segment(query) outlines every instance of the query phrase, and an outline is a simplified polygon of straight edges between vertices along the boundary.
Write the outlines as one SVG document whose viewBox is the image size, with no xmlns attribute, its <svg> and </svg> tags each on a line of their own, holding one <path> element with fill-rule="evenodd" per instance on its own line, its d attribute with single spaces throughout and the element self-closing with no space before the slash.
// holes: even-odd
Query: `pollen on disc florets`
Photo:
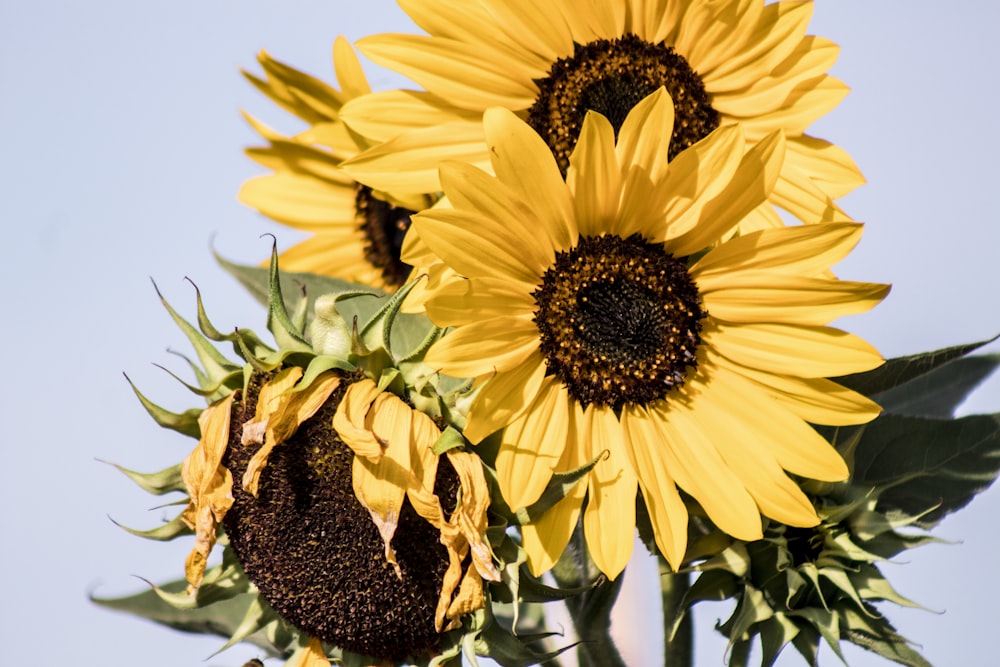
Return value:
<svg viewBox="0 0 1000 667">
<path fill-rule="evenodd" d="M 368 512 L 355 497 L 352 485 L 353 452 L 341 441 L 331 422 L 350 382 L 344 381 L 313 417 L 302 423 L 294 435 L 271 451 L 256 498 L 244 490 L 238 482 L 259 445 L 242 445 L 240 436 L 242 423 L 253 418 L 261 386 L 269 377 L 257 374 L 251 381 L 246 397 L 234 406 L 230 440 L 223 461 L 234 477 L 234 504 L 222 521 L 231 545 L 246 573 L 270 606 L 290 624 L 332 645 L 363 655 L 395 661 L 435 652 L 441 639 L 435 628 L 435 612 L 449 558 L 438 531 L 404 501 L 393 542 L 402 578 L 385 559 L 385 546 Z M 460 480 L 445 457 L 441 458 L 434 490 L 446 510 L 454 508 Z"/>
<path fill-rule="evenodd" d="M 698 289 L 688 273 L 686 262 L 664 252 L 662 244 L 647 243 L 638 233 L 625 239 L 616 236 L 582 237 L 573 249 L 557 252 L 554 263 L 547 269 L 538 288 L 532 294 L 537 304 L 533 320 L 539 330 L 540 348 L 550 374 L 557 376 L 572 397 L 585 406 L 592 403 L 617 409 L 626 404 L 646 405 L 665 396 L 683 384 L 689 371 L 695 367 L 703 316 Z"/>
<path fill-rule="evenodd" d="M 391 204 L 374 196 L 372 189 L 359 183 L 356 188 L 355 203 L 357 222 L 365 240 L 366 260 L 374 267 L 380 270 L 387 285 L 394 287 L 402 286 L 409 276 L 412 267 L 401 261 L 400 256 L 404 238 L 411 224 L 411 217 L 415 212 L 409 209 Z"/>
<path fill-rule="evenodd" d="M 550 68 L 549 75 L 536 81 L 540 93 L 528 111 L 528 123 L 546 140 L 564 174 L 568 168 L 570 155 L 576 143 L 586 112 L 592 110 L 607 117 L 617 133 L 630 110 L 643 99 L 664 85 L 674 102 L 675 122 L 668 150 L 669 160 L 719 127 L 720 115 L 713 107 L 702 80 L 683 57 L 668 45 L 650 43 L 631 33 L 613 39 L 601 39 L 582 45 L 576 43 L 573 55 L 557 60 Z"/>
</svg>

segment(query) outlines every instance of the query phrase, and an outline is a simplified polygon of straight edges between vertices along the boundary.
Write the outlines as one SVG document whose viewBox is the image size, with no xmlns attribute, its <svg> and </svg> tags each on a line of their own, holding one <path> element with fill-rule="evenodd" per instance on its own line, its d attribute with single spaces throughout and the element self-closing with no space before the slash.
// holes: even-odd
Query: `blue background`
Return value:
<svg viewBox="0 0 1000 667">
<path fill-rule="evenodd" d="M 151 472 L 185 457 L 194 442 L 158 428 L 145 416 L 120 372 L 124 371 L 154 400 L 177 411 L 195 405 L 187 392 L 149 362 L 184 370 L 165 348 L 188 349 L 152 292 L 150 275 L 182 313 L 193 314 L 194 295 L 184 276 L 199 284 L 216 325 L 264 328 L 263 312 L 212 260 L 209 239 L 224 256 L 248 263 L 263 258 L 269 246 L 262 232 L 276 232 L 283 247 L 296 238 L 235 201 L 240 183 L 260 171 L 240 151 L 257 140 L 237 112 L 242 108 L 287 131 L 298 129 L 238 75 L 238 67 L 255 70 L 254 54 L 260 49 L 329 81 L 333 37 L 416 30 L 392 2 L 221 0 L 0 2 L 0 193 L 3 380 L 0 385 L 0 661 L 8 665 L 240 665 L 258 652 L 241 646 L 203 662 L 223 642 L 180 635 L 146 622 L 95 608 L 85 600 L 88 590 L 112 596 L 142 589 L 134 574 L 158 581 L 180 577 L 189 541 L 162 544 L 136 539 L 113 525 L 107 516 L 142 529 L 157 524 L 166 511 L 97 457 Z M 892 356 L 986 338 L 999 331 L 1000 235 L 995 198 L 998 179 L 997 5 L 979 1 L 819 0 L 810 30 L 843 45 L 835 73 L 854 88 L 847 101 L 811 129 L 851 151 L 870 183 L 841 202 L 850 214 L 868 224 L 862 245 L 837 270 L 845 278 L 896 283 L 890 298 L 872 313 L 843 323 Z M 1000 593 L 994 574 L 1000 492 L 993 488 L 935 532 L 955 544 L 926 546 L 884 570 L 900 592 L 943 614 L 885 607 L 901 632 L 923 645 L 926 656 L 937 665 L 993 665 L 995 640 L 994 601 Z M 655 574 L 644 559 L 629 571 L 616 625 L 629 665 L 656 664 L 660 656 Z M 727 608 L 699 608 L 698 665 L 722 665 L 724 644 L 710 629 Z M 1000 381 L 994 379 L 965 405 L 964 413 L 1000 410 Z M 375 88 L 400 86 L 400 79 L 371 68 Z M 851 665 L 886 665 L 874 656 L 848 649 Z M 791 653 L 780 664 L 801 664 Z"/>
</svg>

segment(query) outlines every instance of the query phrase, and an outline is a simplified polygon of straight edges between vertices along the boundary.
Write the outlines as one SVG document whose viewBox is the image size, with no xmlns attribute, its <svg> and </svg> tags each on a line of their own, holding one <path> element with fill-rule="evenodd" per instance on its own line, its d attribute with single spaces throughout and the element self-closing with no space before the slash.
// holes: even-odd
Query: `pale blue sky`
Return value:
<svg viewBox="0 0 1000 667">
<path fill-rule="evenodd" d="M 147 471 L 180 461 L 194 442 L 157 428 L 145 415 L 120 373 L 124 370 L 152 398 L 177 411 L 193 405 L 190 395 L 150 363 L 180 366 L 165 348 L 187 349 L 156 300 L 150 275 L 181 312 L 193 313 L 193 292 L 182 277 L 198 282 L 216 325 L 263 327 L 263 312 L 214 262 L 208 239 L 228 258 L 255 262 L 268 248 L 260 233 L 275 232 L 286 246 L 293 236 L 235 202 L 239 183 L 259 171 L 240 151 L 256 139 L 237 114 L 241 107 L 286 130 L 294 128 L 237 73 L 240 66 L 253 69 L 258 49 L 329 80 L 331 43 L 338 33 L 353 39 L 375 32 L 415 30 L 392 1 L 128 0 L 0 2 L 0 210 L 4 325 L 0 332 L 8 373 L 0 391 L 0 535 L 4 593 L 0 611 L 0 662 L 6 664 L 174 667 L 201 664 L 222 642 L 186 636 L 88 605 L 85 593 L 120 594 L 142 588 L 132 573 L 158 581 L 180 576 L 188 542 L 152 543 L 130 536 L 112 524 L 107 515 L 132 526 L 151 527 L 164 515 L 150 498 L 96 457 Z M 854 88 L 847 100 L 812 131 L 849 149 L 870 181 L 842 204 L 868 227 L 860 247 L 837 270 L 845 278 L 896 283 L 890 299 L 872 313 L 843 323 L 892 356 L 985 338 L 1000 330 L 1000 234 L 994 194 L 1000 175 L 996 118 L 999 8 L 981 0 L 942 3 L 923 0 L 819 0 L 810 32 L 828 37 L 844 47 L 834 72 Z M 939 665 L 987 666 L 995 650 L 995 560 L 1000 493 L 994 488 L 940 527 L 936 535 L 960 544 L 928 546 L 885 570 L 900 592 L 943 614 L 891 609 L 889 617 Z M 709 638 L 710 628 L 725 609 L 700 611 L 699 665 L 722 665 L 723 644 Z M 1000 383 L 995 378 L 964 408 L 967 412 L 1000 410 Z M 257 651 L 240 647 L 207 661 L 212 666 L 240 665 Z M 629 598 L 620 605 L 636 617 L 656 619 L 643 599 Z M 398 79 L 369 68 L 375 88 L 398 85 Z M 655 585 L 638 567 L 628 582 L 640 590 Z M 852 665 L 883 665 L 882 661 L 852 650 Z"/>
</svg>

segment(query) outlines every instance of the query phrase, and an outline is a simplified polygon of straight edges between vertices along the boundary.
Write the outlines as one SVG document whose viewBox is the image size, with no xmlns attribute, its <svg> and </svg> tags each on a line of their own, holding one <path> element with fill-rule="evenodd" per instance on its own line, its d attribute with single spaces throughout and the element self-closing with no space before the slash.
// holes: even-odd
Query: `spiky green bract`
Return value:
<svg viewBox="0 0 1000 667">
<path fill-rule="evenodd" d="M 816 664 L 820 641 L 826 641 L 841 659 L 840 644 L 845 640 L 905 666 L 924 667 L 929 664 L 897 630 L 873 603 L 888 602 L 906 606 L 918 606 L 895 591 L 879 566 L 909 549 L 937 540 L 927 533 L 947 515 L 965 506 L 996 479 L 1000 466 L 1000 414 L 954 417 L 957 407 L 1000 363 L 999 355 L 966 356 L 989 341 L 889 360 L 880 370 L 837 380 L 874 398 L 885 410 L 879 418 L 864 426 L 820 429 L 851 465 L 851 477 L 839 484 L 804 483 L 822 521 L 815 529 L 792 528 L 769 521 L 763 539 L 752 543 L 733 542 L 712 557 L 697 562 L 690 570 L 701 573 L 684 600 L 685 607 L 708 600 L 734 599 L 738 603 L 730 618 L 717 628 L 730 640 L 729 665 L 747 665 L 753 643 L 759 639 L 763 665 L 770 665 L 790 643 L 811 664 Z M 706 557 L 705 552 L 688 552 L 689 562 Z"/>
<path fill-rule="evenodd" d="M 291 392 L 302 391 L 334 368 L 347 383 L 365 377 L 376 381 L 380 390 L 394 393 L 447 426 L 435 454 L 468 446 L 458 429 L 463 424 L 459 404 L 470 388 L 457 383 L 442 386 L 443 379 L 422 363 L 423 353 L 443 333 L 422 316 L 400 314 L 400 305 L 413 285 L 405 286 L 392 296 L 342 281 L 281 273 L 274 252 L 269 270 L 234 266 L 233 271 L 260 293 L 268 309 L 267 325 L 274 342 L 268 343 L 249 329 L 238 328 L 223 334 L 209 319 L 200 294 L 196 287 L 197 319 L 193 325 L 161 298 L 170 315 L 195 348 L 194 360 L 186 358 L 196 382 L 184 385 L 212 406 L 238 392 L 237 397 L 259 392 L 262 381 L 292 367 L 302 368 L 301 379 Z M 92 598 L 97 604 L 150 619 L 181 630 L 226 637 L 222 650 L 242 641 L 255 644 L 270 656 L 292 660 L 311 638 L 282 618 L 257 590 L 236 555 L 237 551 L 220 523 L 216 543 L 222 547 L 223 564 L 205 570 L 199 586 L 190 587 L 190 578 L 156 586 L 138 594 L 114 599 Z M 502 580 L 486 585 L 487 608 L 464 616 L 460 626 L 441 635 L 439 655 L 406 659 L 406 664 L 438 664 L 464 653 L 474 665 L 476 655 L 489 655 L 502 665 L 514 667 L 547 660 L 560 652 L 547 645 L 535 604 L 580 592 L 552 590 L 527 572 L 525 554 L 506 528 L 518 518 L 500 505 L 488 515 L 487 539 Z M 147 492 L 157 495 L 188 491 L 181 464 L 147 474 L 115 466 Z M 158 424 L 200 440 L 199 420 L 205 407 L 174 413 L 161 408 L 136 390 L 137 397 Z M 147 531 L 122 527 L 143 538 L 162 541 L 193 535 L 192 526 L 180 515 Z M 376 659 L 324 645 L 328 656 L 341 665 L 368 666 Z M 547 496 L 547 502 L 558 502 L 563 488 L 585 475 L 585 470 L 571 479 L 561 479 Z M 287 299 L 281 288 L 296 281 L 301 287 L 295 299 Z M 216 347 L 217 343 L 229 343 L 239 361 L 233 362 Z M 171 504 L 183 507 L 192 500 L 189 496 Z M 240 433 L 230 434 L 230 443 L 240 443 Z"/>
</svg>

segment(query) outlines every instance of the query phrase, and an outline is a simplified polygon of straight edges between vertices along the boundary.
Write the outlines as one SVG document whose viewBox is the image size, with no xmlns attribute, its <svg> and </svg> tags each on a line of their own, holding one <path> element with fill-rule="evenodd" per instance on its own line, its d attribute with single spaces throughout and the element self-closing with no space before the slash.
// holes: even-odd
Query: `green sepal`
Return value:
<svg viewBox="0 0 1000 667">
<path fill-rule="evenodd" d="M 169 541 L 181 536 L 194 534 L 194 532 L 182 519 L 180 515 L 167 522 L 148 530 L 137 530 L 122 524 L 110 517 L 109 518 L 115 525 L 130 533 L 139 537 L 156 541 Z"/>
<path fill-rule="evenodd" d="M 179 463 L 154 473 L 142 473 L 128 469 L 116 463 L 98 460 L 112 466 L 125 475 L 149 494 L 160 496 L 175 491 L 185 492 L 186 488 L 181 473 L 182 465 Z"/>
<path fill-rule="evenodd" d="M 305 291 L 307 302 L 305 306 L 307 317 L 302 330 L 306 331 L 310 325 L 307 314 L 315 312 L 315 302 L 321 296 L 330 294 L 367 293 L 377 297 L 384 296 L 384 292 L 375 288 L 366 288 L 340 279 L 308 273 L 279 271 L 282 278 L 300 285 Z M 258 302 L 267 307 L 270 301 L 270 268 L 240 265 L 227 261 L 215 252 L 215 258 L 222 268 L 235 278 Z M 356 306 L 354 313 L 349 312 L 345 313 L 345 320 L 349 321 L 356 313 L 364 322 L 368 319 L 367 315 L 375 309 L 356 302 L 350 305 Z M 299 302 L 293 303 L 285 302 L 286 308 L 294 310 L 300 306 Z"/>
<path fill-rule="evenodd" d="M 224 397 L 229 394 L 236 380 L 242 380 L 242 371 L 235 371 L 221 378 L 214 382 L 206 382 L 201 386 L 194 386 L 186 382 L 167 368 L 158 364 L 154 364 L 154 366 L 165 372 L 191 392 L 212 401 Z"/>
<path fill-rule="evenodd" d="M 411 360 L 424 351 L 436 340 L 436 328 L 427 317 L 421 314 L 411 314 L 401 313 L 401 308 L 405 299 L 416 285 L 417 281 L 411 281 L 403 286 L 386 300 L 377 311 L 368 317 L 360 331 L 354 334 L 355 355 L 364 356 L 381 349 L 387 355 L 389 364 L 394 366 L 401 360 Z"/>
<path fill-rule="evenodd" d="M 451 425 L 445 427 L 441 434 L 432 447 L 433 453 L 440 456 L 452 449 L 465 446 L 467 442 L 462 433 Z"/>
<path fill-rule="evenodd" d="M 931 664 L 916 651 L 907 639 L 899 635 L 887 619 L 872 608 L 873 613 L 863 614 L 848 610 L 842 612 L 842 625 L 845 627 L 847 638 L 852 643 L 885 658 L 909 667 L 931 667 Z"/>
<path fill-rule="evenodd" d="M 173 430 L 196 439 L 200 439 L 200 427 L 197 421 L 203 410 L 196 408 L 189 409 L 182 413 L 173 413 L 158 406 L 143 395 L 126 375 L 125 377 L 137 397 L 147 412 L 159 426 Z"/>
<path fill-rule="evenodd" d="M 843 386 L 868 396 L 872 396 L 899 386 L 931 371 L 949 362 L 962 357 L 1000 338 L 998 335 L 990 339 L 973 343 L 945 348 L 934 351 L 890 359 L 883 365 L 870 371 L 832 379 Z"/>
<path fill-rule="evenodd" d="M 485 608 L 472 614 L 472 623 L 479 631 L 466 633 L 465 638 L 465 655 L 474 666 L 479 664 L 475 656 L 478 655 L 490 658 L 503 667 L 526 667 L 546 662 L 572 648 L 575 644 L 568 645 L 552 651 L 536 651 L 500 624 L 492 613 L 489 603 Z"/>
<path fill-rule="evenodd" d="M 264 357 L 274 352 L 272 348 L 264 343 L 256 334 L 247 329 L 237 330 L 228 334 L 224 334 L 213 325 L 208 316 L 198 287 L 194 282 L 189 280 L 196 291 L 197 319 L 200 331 L 208 339 L 217 342 L 228 342 L 233 344 L 235 350 L 240 350 L 236 344 L 237 338 L 241 338 L 246 348 L 250 350 L 254 357 Z"/>
<path fill-rule="evenodd" d="M 163 296 L 154 280 L 153 285 L 160 300 L 172 318 L 188 339 L 194 348 L 206 376 L 212 382 L 217 382 L 240 368 L 228 360 L 210 342 L 202 333 L 176 312 Z"/>
<path fill-rule="evenodd" d="M 207 606 L 233 597 L 251 590 L 251 583 L 244 573 L 234 553 L 228 547 L 223 550 L 223 562 L 205 572 L 200 586 L 194 595 L 189 595 L 186 590 L 179 592 L 172 592 L 147 581 L 153 590 L 162 600 L 178 609 L 194 609 Z"/>
<path fill-rule="evenodd" d="M 284 300 L 278 268 L 278 258 L 276 238 L 272 234 L 272 249 L 268 273 L 268 320 L 267 325 L 280 348 L 311 352 L 312 348 L 292 321 Z M 301 299 L 306 299 L 304 293 Z M 300 305 L 296 302 L 296 309 Z"/>
</svg>

